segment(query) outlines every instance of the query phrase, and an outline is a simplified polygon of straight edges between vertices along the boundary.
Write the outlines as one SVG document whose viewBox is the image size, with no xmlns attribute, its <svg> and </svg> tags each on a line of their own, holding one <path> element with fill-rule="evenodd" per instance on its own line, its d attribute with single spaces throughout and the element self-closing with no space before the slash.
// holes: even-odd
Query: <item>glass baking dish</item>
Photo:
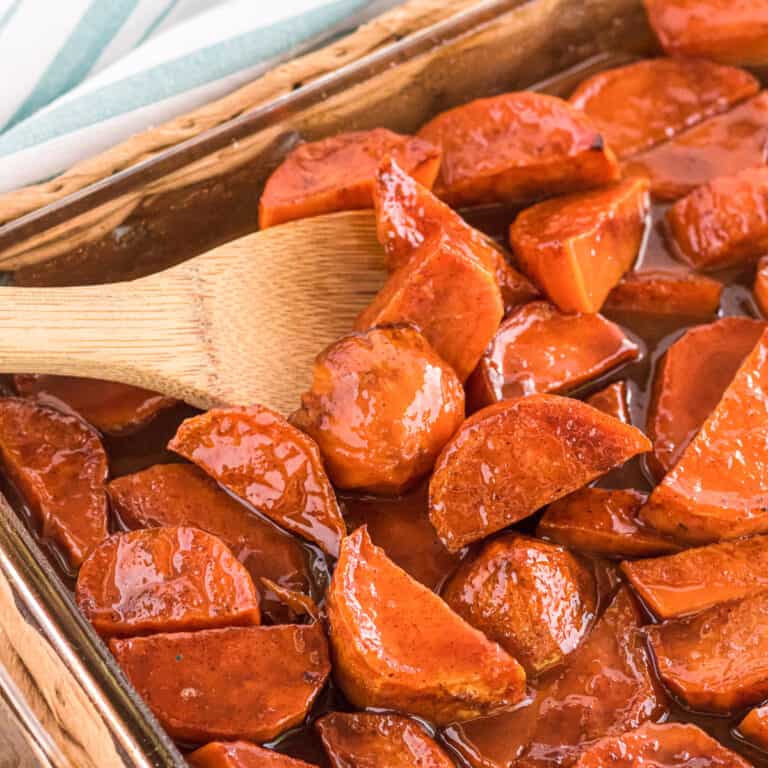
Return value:
<svg viewBox="0 0 768 768">
<path fill-rule="evenodd" d="M 562 96 L 584 75 L 656 50 L 640 0 L 488 0 L 374 53 L 71 196 L 0 227 L 0 266 L 4 279 L 25 286 L 92 284 L 133 279 L 162 269 L 256 229 L 258 195 L 268 175 L 300 138 L 315 139 L 342 131 L 380 126 L 410 133 L 440 111 L 471 99 L 534 86 Z M 0 669 L 0 733 L 7 723 L 29 751 L 28 763 L 0 762 L 5 765 L 77 766 L 184 766 L 184 759 L 128 684 L 106 648 L 76 610 L 68 583 L 29 530 L 23 510 L 0 495 Z"/>
</svg>

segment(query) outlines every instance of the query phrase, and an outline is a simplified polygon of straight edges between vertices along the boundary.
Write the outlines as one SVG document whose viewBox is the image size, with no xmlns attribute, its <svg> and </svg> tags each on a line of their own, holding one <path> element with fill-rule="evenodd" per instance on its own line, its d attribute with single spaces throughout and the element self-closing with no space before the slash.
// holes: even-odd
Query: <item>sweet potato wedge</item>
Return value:
<svg viewBox="0 0 768 768">
<path fill-rule="evenodd" d="M 536 393 L 561 393 L 574 388 L 637 356 L 640 351 L 618 326 L 599 315 L 588 314 L 566 315 L 547 302 L 539 301 L 522 305 L 503 321 L 466 385 L 471 411 L 505 399 Z"/>
<path fill-rule="evenodd" d="M 673 620 L 645 628 L 661 679 L 674 694 L 693 710 L 727 714 L 760 702 L 768 697 L 768 592 L 762 592 L 739 601 L 724 603 L 690 617 Z"/>
<path fill-rule="evenodd" d="M 654 490 L 640 513 L 640 517 L 659 531 L 687 544 L 701 544 L 768 531 L 768 482 L 766 446 L 768 441 L 768 331 L 764 331 L 752 352 L 747 356 L 717 405 L 683 453 L 679 461 Z"/>
<path fill-rule="evenodd" d="M 601 72 L 583 81 L 569 98 L 570 103 L 587 114 L 612 150 L 621 159 L 665 141 L 707 118 L 726 111 L 735 104 L 756 94 L 760 85 L 755 77 L 741 69 L 720 65 L 703 59 L 655 58 L 644 60 Z"/>
<path fill-rule="evenodd" d="M 167 527 L 114 534 L 96 547 L 80 567 L 74 596 L 79 608 L 102 637 L 127 636 L 159 632 L 186 631 L 236 625 L 258 625 L 260 621 L 259 597 L 249 573 L 220 539 L 198 529 L 187 527 Z"/>
<path fill-rule="evenodd" d="M 764 317 L 768 316 L 768 257 L 762 257 L 758 263 L 753 290 L 754 296 L 757 304 Z"/>
<path fill-rule="evenodd" d="M 212 742 L 186 756 L 186 760 L 192 768 L 314 768 L 314 766 L 301 760 L 292 758 L 269 749 L 263 748 L 249 742 L 241 741 L 233 742 Z"/>
<path fill-rule="evenodd" d="M 647 723 L 620 736 L 603 739 L 587 748 L 576 763 L 575 768 L 645 768 L 650 765 L 668 768 L 751 768 L 750 764 L 735 753 L 727 749 L 695 725 L 678 723 L 655 724 Z"/>
<path fill-rule="evenodd" d="M 755 66 L 768 64 L 768 3 L 764 0 L 644 0 L 651 24 L 665 51 L 674 56 L 701 56 L 728 64 Z"/>
<path fill-rule="evenodd" d="M 709 119 L 666 142 L 625 160 L 622 167 L 625 176 L 643 176 L 650 179 L 652 197 L 661 200 L 674 200 L 683 197 L 698 187 L 718 177 L 733 175 L 744 169 L 764 165 L 768 154 L 768 94 L 764 91 L 727 112 Z"/>
<path fill-rule="evenodd" d="M 588 487 L 577 491 L 551 504 L 544 513 L 537 528 L 537 535 L 576 550 L 609 558 L 623 558 L 646 557 L 677 552 L 680 548 L 675 542 L 660 535 L 639 520 L 638 512 L 646 500 L 646 495 L 634 490 L 610 490 Z"/>
<path fill-rule="evenodd" d="M 465 414 L 464 389 L 453 369 L 439 357 L 426 340 L 413 326 L 401 325 L 374 328 L 342 337 L 322 351 L 315 360 L 311 388 L 302 395 L 300 408 L 291 415 L 291 422 L 317 441 L 333 486 L 343 489 L 357 489 L 388 495 L 401 493 L 430 471 L 439 452 L 463 421 Z"/>
<path fill-rule="evenodd" d="M 530 515 L 543 506 L 574 491 L 636 455 L 650 450 L 650 443 L 640 431 L 622 423 L 579 401 L 552 395 L 533 395 L 489 406 L 470 417 L 446 446 L 438 459 L 430 484 L 430 519 L 448 550 L 454 551 Z"/>
<path fill-rule="evenodd" d="M 524 91 L 476 100 L 442 113 L 422 127 L 418 135 L 442 149 L 440 172 L 434 188 L 436 195 L 453 207 L 490 202 L 519 203 L 600 186 L 620 178 L 617 161 L 588 117 L 559 98 L 539 93 Z"/>
<path fill-rule="evenodd" d="M 765 751 L 768 751 L 768 706 L 764 706 L 755 709 L 748 713 L 739 725 L 738 730 L 741 736 L 750 743 Z"/>
<path fill-rule="evenodd" d="M 112 506 L 125 528 L 136 529 L 175 526 L 191 526 L 208 532 L 221 539 L 248 570 L 261 596 L 261 611 L 275 623 L 285 623 L 291 619 L 291 613 L 271 590 L 264 588 L 260 577 L 266 577 L 291 590 L 307 592 L 311 584 L 311 573 L 307 554 L 296 540 L 273 524 L 259 517 L 220 488 L 215 481 L 197 466 L 188 464 L 165 464 L 153 466 L 143 471 L 112 480 L 107 487 Z"/>
<path fill-rule="evenodd" d="M 18 398 L 0 398 L 0 457 L 7 474 L 41 524 L 43 537 L 49 538 L 63 549 L 71 566 L 78 567 L 93 548 L 108 536 L 106 483 L 108 472 L 108 460 L 97 432 L 75 415 L 69 415 L 34 401 Z"/>
<path fill-rule="evenodd" d="M 768 590 L 768 537 L 758 536 L 752 538 L 726 542 L 690 549 L 669 556 L 622 563 L 622 570 L 643 601 L 658 618 L 667 619 L 690 615 L 727 601 L 736 600 Z"/>
<path fill-rule="evenodd" d="M 454 762 L 440 746 L 427 734 L 422 726 L 412 719 L 395 714 L 377 713 L 353 713 L 331 712 L 315 722 L 332 768 L 415 768 L 454 768 Z"/>
<path fill-rule="evenodd" d="M 319 449 L 313 440 L 276 413 L 262 406 L 212 410 L 183 422 L 168 447 L 199 466 L 225 487 L 283 527 L 317 544 L 327 553 L 336 557 L 345 528 L 333 489 L 326 475 Z"/>
<path fill-rule="evenodd" d="M 443 598 L 453 610 L 520 661 L 527 674 L 533 676 L 559 664 L 576 649 L 591 627 L 596 608 L 596 592 L 594 580 L 589 570 L 566 550 L 558 546 L 515 534 L 507 534 L 488 542 L 474 559 L 464 563 L 447 583 L 442 593 Z"/>
<path fill-rule="evenodd" d="M 609 385 L 590 396 L 586 400 L 587 404 L 613 417 L 626 424 L 631 424 L 631 417 L 629 411 L 627 399 L 627 389 L 625 381 L 618 381 Z"/>
<path fill-rule="evenodd" d="M 421 716 L 437 724 L 469 719 L 513 706 L 525 696 L 525 672 L 516 660 L 453 612 L 440 598 L 406 574 L 371 542 L 363 526 L 346 538 L 327 595 L 327 606 L 334 661 L 334 676 L 346 696 L 357 707 L 391 708 Z"/>
<path fill-rule="evenodd" d="M 285 160 L 269 177 L 259 203 L 259 225 L 262 229 L 293 220 L 344 210 L 373 208 L 374 177 L 379 164 L 387 157 L 393 157 L 406 171 L 426 186 L 431 187 L 437 175 L 440 163 L 440 151 L 432 143 L 420 138 L 396 134 L 383 128 L 377 128 L 369 131 L 350 132 L 317 141 L 302 144 L 289 153 Z"/>
<path fill-rule="evenodd" d="M 597 313 L 611 290 L 632 266 L 640 250 L 650 205 L 648 180 L 636 177 L 602 189 L 576 194 L 539 203 L 521 212 L 510 227 L 510 241 L 520 267 L 561 311 Z"/>
<path fill-rule="evenodd" d="M 330 673 L 327 641 L 320 624 L 235 627 L 110 640 L 110 648 L 127 677 L 172 738 L 188 742 L 243 739 L 259 742 L 268 741 L 303 721 Z"/>
<path fill-rule="evenodd" d="M 766 327 L 764 323 L 741 317 L 727 317 L 710 324 L 690 329 L 667 350 L 657 367 L 645 430 L 655 446 L 653 456 L 649 462 L 655 475 L 660 478 L 676 464 L 686 448 L 716 406 L 747 355 L 752 351 Z"/>
</svg>

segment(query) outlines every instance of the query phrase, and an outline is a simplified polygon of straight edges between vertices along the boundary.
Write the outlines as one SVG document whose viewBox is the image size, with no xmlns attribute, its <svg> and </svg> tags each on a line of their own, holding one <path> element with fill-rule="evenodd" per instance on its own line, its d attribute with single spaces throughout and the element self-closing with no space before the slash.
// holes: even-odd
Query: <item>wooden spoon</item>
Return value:
<svg viewBox="0 0 768 768">
<path fill-rule="evenodd" d="M 295 222 L 243 237 L 165 271 L 130 282 L 71 288 L 0 288 L 0 373 L 45 373 L 100 378 L 135 385 L 178 398 L 201 408 L 259 403 L 287 414 L 298 406 L 299 396 L 308 386 L 313 359 L 330 342 L 351 331 L 355 316 L 369 303 L 386 278 L 382 249 L 376 238 L 374 217 L 370 210 L 335 214 Z"/>
</svg>

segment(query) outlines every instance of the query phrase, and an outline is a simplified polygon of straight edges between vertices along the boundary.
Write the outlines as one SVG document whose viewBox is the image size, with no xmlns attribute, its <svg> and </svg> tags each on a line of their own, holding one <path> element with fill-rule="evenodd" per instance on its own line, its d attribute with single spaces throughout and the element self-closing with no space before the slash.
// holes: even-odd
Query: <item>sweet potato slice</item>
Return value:
<svg viewBox="0 0 768 768">
<path fill-rule="evenodd" d="M 221 540 L 198 529 L 187 527 L 168 527 L 114 534 L 96 547 L 84 562 L 78 574 L 75 596 L 79 609 L 103 637 L 126 636 L 158 632 L 186 631 L 234 625 L 256 625 L 260 623 L 259 598 L 250 575 Z"/>
<path fill-rule="evenodd" d="M 284 625 L 214 629 L 111 640 L 110 647 L 125 674 L 172 738 L 188 742 L 243 739 L 261 742 L 270 740 L 303 721 L 331 671 L 327 643 L 320 624 Z"/>
<path fill-rule="evenodd" d="M 645 557 L 678 552 L 679 546 L 672 541 L 660 535 L 639 520 L 638 512 L 646 500 L 646 495 L 634 490 L 609 490 L 598 488 L 583 488 L 551 504 L 544 513 L 537 528 L 537 535 L 576 550 L 610 558 L 622 558 Z"/>
<path fill-rule="evenodd" d="M 676 253 L 696 269 L 716 269 L 747 264 L 755 261 L 768 250 L 768 167 L 745 169 L 733 176 L 719 177 L 699 187 L 673 205 L 666 214 L 666 221 Z"/>
<path fill-rule="evenodd" d="M 344 210 L 373 208 L 374 177 L 379 164 L 387 157 L 393 157 L 406 171 L 426 186 L 431 187 L 437 175 L 440 163 L 440 151 L 428 141 L 417 137 L 400 135 L 382 128 L 367 131 L 342 133 L 329 138 L 299 145 L 269 177 L 259 203 L 259 225 L 262 229 L 293 220 Z"/>
<path fill-rule="evenodd" d="M 768 64 L 768 2 L 764 0 L 644 0 L 651 24 L 666 52 L 675 56 L 703 56 L 713 60 L 729 64 L 756 66 Z"/>
<path fill-rule="evenodd" d="M 701 544 L 768 531 L 768 456 L 766 452 L 768 435 L 768 331 L 764 331 L 755 347 L 746 358 L 715 408 L 683 453 L 679 461 L 654 490 L 640 513 L 641 518 L 661 532 L 687 544 Z"/>
<path fill-rule="evenodd" d="M 297 540 L 274 525 L 259 517 L 220 488 L 215 481 L 197 466 L 188 464 L 166 464 L 153 466 L 141 472 L 112 480 L 107 487 L 113 509 L 125 527 L 135 529 L 171 526 L 191 526 L 208 532 L 221 539 L 249 571 L 260 594 L 262 612 L 276 623 L 284 623 L 291 618 L 291 613 L 271 590 L 262 587 L 261 577 L 267 577 L 281 586 L 295 591 L 308 592 L 311 584 L 311 573 L 307 554 Z"/>
<path fill-rule="evenodd" d="M 622 570 L 640 597 L 659 619 L 669 619 L 696 613 L 721 603 L 746 597 L 768 589 L 768 537 L 759 536 L 752 538 L 720 543 L 691 549 L 670 556 L 622 563 Z"/>
<path fill-rule="evenodd" d="M 439 725 L 467 719 L 512 707 L 525 695 L 525 672 L 516 660 L 453 612 L 440 598 L 406 574 L 371 542 L 366 529 L 362 527 L 346 538 L 327 595 L 327 605 L 336 679 L 348 699 L 357 707 L 391 708 L 421 716 Z"/>
<path fill-rule="evenodd" d="M 626 424 L 632 424 L 627 401 L 627 388 L 624 381 L 617 381 L 600 390 L 586 399 L 587 404 L 613 417 Z"/>
<path fill-rule="evenodd" d="M 760 702 L 768 697 L 768 591 L 738 601 L 723 603 L 691 617 L 673 620 L 646 628 L 659 673 L 666 686 L 693 710 L 727 714 Z"/>
<path fill-rule="evenodd" d="M 244 741 L 233 742 L 212 742 L 186 756 L 186 760 L 192 768 L 314 768 L 311 764 Z"/>
<path fill-rule="evenodd" d="M 632 178 L 607 188 L 542 202 L 521 212 L 510 227 L 510 241 L 520 267 L 561 311 L 594 313 L 599 311 L 608 294 L 634 262 L 641 246 L 650 204 L 647 179 Z"/>
<path fill-rule="evenodd" d="M 727 112 L 709 119 L 668 141 L 624 161 L 623 168 L 624 176 L 642 176 L 650 178 L 652 197 L 662 200 L 675 200 L 717 177 L 733 175 L 747 168 L 764 165 L 768 156 L 768 92 L 761 93 Z"/>
<path fill-rule="evenodd" d="M 732 751 L 727 749 L 695 725 L 678 723 L 655 724 L 647 723 L 639 728 L 619 736 L 603 739 L 588 748 L 580 757 L 574 768 L 646 768 L 650 766 L 662 766 L 666 768 L 751 768 L 748 762 Z"/>
<path fill-rule="evenodd" d="M 559 98 L 539 93 L 524 91 L 477 100 L 442 113 L 422 127 L 418 135 L 442 149 L 442 160 L 439 176 L 435 184 L 435 194 L 453 207 L 490 202 L 519 203 L 600 186 L 620 178 L 616 159 L 588 117 Z"/>
<path fill-rule="evenodd" d="M 413 326 L 400 325 L 374 328 L 342 337 L 319 354 L 315 360 L 311 388 L 302 395 L 300 408 L 291 416 L 291 421 L 317 442 L 332 481 L 337 488 L 366 490 L 370 492 L 398 495 L 430 471 L 439 452 L 463 421 L 465 412 L 464 389 L 453 369 L 439 357 L 426 340 Z"/>
<path fill-rule="evenodd" d="M 444 750 L 425 731 L 416 721 L 400 715 L 379 713 L 349 713 L 333 712 L 317 720 L 316 725 L 332 768 L 414 768 L 454 768 L 454 763 Z"/>
<path fill-rule="evenodd" d="M 560 312 L 548 302 L 538 301 L 521 306 L 502 323 L 468 382 L 467 389 L 470 406 L 474 410 L 501 400 L 536 393 L 556 393 L 568 391 L 637 356 L 639 349 L 618 326 L 599 315 L 588 314 L 568 315 Z"/>
<path fill-rule="evenodd" d="M 723 286 L 719 281 L 692 272 L 668 269 L 654 269 L 628 273 L 612 290 L 605 301 L 604 310 L 609 312 L 636 313 L 661 316 L 671 315 L 689 318 L 705 319 L 714 317 L 718 312 Z"/>
<path fill-rule="evenodd" d="M 29 400 L 3 397 L 0 401 L 0 456 L 7 474 L 42 525 L 42 535 L 60 545 L 73 568 L 79 566 L 91 550 L 108 536 L 106 482 L 108 471 L 108 460 L 98 434 L 78 417 Z"/>
<path fill-rule="evenodd" d="M 212 410 L 183 422 L 168 447 L 199 466 L 225 487 L 283 527 L 317 544 L 327 553 L 336 557 L 345 528 L 333 489 L 325 473 L 319 449 L 312 439 L 274 412 L 262 406 Z"/>
<path fill-rule="evenodd" d="M 534 395 L 495 404 L 476 413 L 466 421 L 441 453 L 430 483 L 430 519 L 449 550 L 454 551 L 530 515 L 543 506 L 574 491 L 636 455 L 650 450 L 650 443 L 640 431 L 622 423 L 579 401 L 552 395 Z"/>
<path fill-rule="evenodd" d="M 768 316 L 768 257 L 762 257 L 758 263 L 753 291 L 756 302 L 763 316 Z"/>
<path fill-rule="evenodd" d="M 755 709 L 748 713 L 746 717 L 742 720 L 738 728 L 739 732 L 744 739 L 765 751 L 768 751 L 768 705 Z"/>
<path fill-rule="evenodd" d="M 754 347 L 766 327 L 764 323 L 741 317 L 727 317 L 710 324 L 690 329 L 667 350 L 657 367 L 645 430 L 654 445 L 653 459 L 650 463 L 655 475 L 660 477 L 677 463 L 686 448 L 715 407 L 746 357 Z"/>
<path fill-rule="evenodd" d="M 463 564 L 443 589 L 443 598 L 453 610 L 520 661 L 528 675 L 534 675 L 559 664 L 577 648 L 591 626 L 596 607 L 596 592 L 594 580 L 589 570 L 564 548 L 516 534 L 507 534 L 486 544 L 476 558 Z"/>
</svg>

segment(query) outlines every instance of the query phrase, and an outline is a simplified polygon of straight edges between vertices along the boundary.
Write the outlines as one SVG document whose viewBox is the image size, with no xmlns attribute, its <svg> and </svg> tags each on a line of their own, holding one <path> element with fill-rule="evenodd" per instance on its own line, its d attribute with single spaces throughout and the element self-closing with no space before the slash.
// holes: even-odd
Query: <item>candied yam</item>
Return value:
<svg viewBox="0 0 768 768">
<path fill-rule="evenodd" d="M 423 768 L 454 768 L 454 763 L 442 748 L 425 731 L 416 721 L 400 715 L 381 713 L 349 713 L 333 712 L 320 718 L 315 725 L 322 739 L 323 745 L 333 768 Z"/>
<path fill-rule="evenodd" d="M 525 696 L 525 672 L 516 660 L 453 612 L 440 598 L 406 574 L 371 542 L 364 526 L 346 538 L 327 595 L 327 606 L 334 660 L 334 675 L 346 697 L 358 708 L 391 708 L 421 716 L 439 725 L 467 719 L 509 708 Z"/>
<path fill-rule="evenodd" d="M 561 99 L 544 94 L 525 91 L 476 100 L 440 114 L 421 128 L 418 135 L 442 149 L 442 159 L 439 176 L 435 184 L 435 194 L 453 207 L 489 202 L 518 203 L 599 186 L 620 178 L 616 159 L 588 117 Z"/>
<path fill-rule="evenodd" d="M 586 399 L 587 404 L 613 417 L 626 424 L 632 424 L 627 402 L 627 388 L 624 381 L 618 381 L 609 385 L 595 393 Z"/>
<path fill-rule="evenodd" d="M 226 488 L 283 527 L 317 544 L 327 553 L 336 557 L 345 528 L 333 489 L 326 475 L 319 449 L 313 440 L 276 413 L 262 406 L 212 410 L 183 422 L 168 447 L 199 466 Z"/>
<path fill-rule="evenodd" d="M 645 768 L 649 766 L 659 766 L 663 768 L 751 768 L 749 763 L 733 752 L 724 747 L 695 725 L 676 723 L 655 724 L 647 723 L 639 728 L 621 735 L 600 740 L 588 748 L 580 757 L 574 768 Z"/>
<path fill-rule="evenodd" d="M 327 347 L 315 360 L 311 387 L 301 397 L 301 406 L 291 417 L 292 423 L 311 436 L 318 444 L 330 478 L 336 487 L 397 495 L 430 471 L 439 452 L 465 418 L 464 390 L 454 370 L 442 360 L 414 327 L 401 325 L 373 328 L 363 333 L 348 334 Z"/>
<path fill-rule="evenodd" d="M 760 702 L 768 697 L 768 593 L 763 592 L 739 601 L 723 603 L 691 617 L 672 620 L 645 628 L 661 679 L 674 694 L 693 710 L 727 714 Z"/>
<path fill-rule="evenodd" d="M 446 585 L 441 595 L 453 610 L 520 661 L 528 675 L 534 675 L 559 664 L 577 648 L 591 626 L 596 607 L 596 592 L 594 580 L 588 569 L 563 548 L 516 534 L 507 534 L 486 544 L 476 558 L 463 564 Z"/>
<path fill-rule="evenodd" d="M 761 93 L 727 112 L 707 120 L 668 141 L 624 161 L 623 170 L 625 176 L 642 176 L 650 179 L 652 197 L 662 200 L 675 200 L 684 196 L 698 187 L 718 177 L 733 175 L 747 168 L 764 165 L 768 156 L 768 92 Z"/>
<path fill-rule="evenodd" d="M 467 384 L 467 396 L 472 410 L 506 399 L 537 393 L 557 393 L 570 390 L 637 356 L 639 351 L 618 326 L 599 315 L 588 314 L 568 315 L 560 312 L 548 302 L 539 301 L 524 305 L 503 321 Z"/>
<path fill-rule="evenodd" d="M 583 488 L 551 504 L 544 513 L 537 528 L 537 535 L 576 550 L 610 558 L 643 557 L 678 552 L 679 545 L 660 535 L 639 520 L 638 512 L 646 500 L 646 495 L 634 490 L 609 490 L 598 488 Z"/>
<path fill-rule="evenodd" d="M 610 187 L 542 202 L 521 212 L 510 227 L 510 241 L 520 267 L 563 312 L 598 312 L 609 293 L 635 261 L 641 245 L 650 204 L 647 179 L 633 178 Z"/>
<path fill-rule="evenodd" d="M 446 446 L 438 460 L 430 484 L 430 519 L 449 550 L 454 551 L 530 515 L 543 506 L 574 491 L 636 455 L 650 450 L 650 443 L 640 431 L 622 423 L 579 401 L 552 395 L 533 395 L 489 406 L 470 417 Z"/>
<path fill-rule="evenodd" d="M 42 525 L 42 535 L 52 540 L 62 548 L 72 566 L 79 566 L 92 549 L 108 536 L 107 499 L 105 488 L 108 472 L 108 460 L 98 434 L 80 418 L 32 401 L 18 398 L 1 398 L 0 403 L 0 455 L 6 473 Z"/>
<path fill-rule="evenodd" d="M 747 355 L 752 351 L 766 327 L 764 323 L 742 317 L 727 317 L 710 324 L 690 329 L 667 350 L 657 367 L 647 419 L 646 431 L 654 446 L 653 459 L 650 463 L 655 475 L 660 477 L 677 463 L 688 445 L 717 404 Z"/>
<path fill-rule="evenodd" d="M 110 648 L 127 677 L 172 738 L 197 743 L 214 740 L 243 739 L 261 742 L 270 740 L 303 721 L 330 673 L 327 641 L 319 624 L 223 628 L 111 640 Z"/>
<path fill-rule="evenodd" d="M 752 710 L 741 722 L 738 728 L 740 735 L 747 741 L 765 751 L 768 751 L 768 705 Z"/>
<path fill-rule="evenodd" d="M 317 141 L 302 144 L 291 151 L 283 162 L 268 179 L 259 203 L 259 225 L 262 229 L 293 220 L 346 210 L 373 208 L 374 177 L 379 164 L 390 155 L 410 174 L 425 186 L 431 187 L 437 175 L 440 163 L 440 151 L 428 141 L 417 137 L 400 135 L 382 128 L 368 131 L 350 132 Z"/>
<path fill-rule="evenodd" d="M 192 768 L 314 768 L 311 764 L 287 756 L 245 741 L 233 742 L 212 742 L 186 756 L 186 760 Z"/>
<path fill-rule="evenodd" d="M 768 316 L 768 257 L 762 257 L 758 263 L 753 291 L 756 302 L 763 316 Z"/>
<path fill-rule="evenodd" d="M 681 458 L 654 490 L 640 513 L 641 517 L 659 531 L 685 543 L 700 544 L 768 531 L 768 361 L 768 331 L 764 331 L 753 350 L 747 356 L 717 405 L 683 453 Z M 714 375 L 708 369 L 703 376 Z"/>
<path fill-rule="evenodd" d="M 221 539 L 248 570 L 261 594 L 261 609 L 274 623 L 283 623 L 291 619 L 291 613 L 273 591 L 262 588 L 261 577 L 266 577 L 293 591 L 308 592 L 311 584 L 311 573 L 307 554 L 294 538 L 252 512 L 221 489 L 213 479 L 197 466 L 188 464 L 156 465 L 137 473 L 112 480 L 107 487 L 112 506 L 125 528 L 134 529 L 174 526 L 191 526 L 205 531 Z"/>
<path fill-rule="evenodd" d="M 673 205 L 666 214 L 666 222 L 677 254 L 696 269 L 716 269 L 747 264 L 756 260 L 768 250 L 768 167 L 745 169 L 733 176 L 716 178 L 696 189 Z"/>
<path fill-rule="evenodd" d="M 646 9 L 652 26 L 663 48 L 670 54 L 676 56 L 701 56 L 724 63 L 751 66 L 768 65 L 768 2 L 764 0 L 645 0 Z"/>
<path fill-rule="evenodd" d="M 85 560 L 78 574 L 75 597 L 79 609 L 102 637 L 125 636 L 158 632 L 186 631 L 234 625 L 256 625 L 260 623 L 259 598 L 250 575 L 221 540 L 198 529 L 187 527 L 167 527 L 114 534 L 96 547 Z"/>
<path fill-rule="evenodd" d="M 496 278 L 501 294 L 505 316 L 521 305 L 540 297 L 540 292 L 527 278 L 510 265 L 504 254 L 500 253 L 495 272 Z"/>
<path fill-rule="evenodd" d="M 622 563 L 622 571 L 644 602 L 659 619 L 668 619 L 693 614 L 727 601 L 740 599 L 768 589 L 768 537 L 758 536 L 753 538 L 715 544 L 686 550 L 670 556 Z"/>
</svg>

